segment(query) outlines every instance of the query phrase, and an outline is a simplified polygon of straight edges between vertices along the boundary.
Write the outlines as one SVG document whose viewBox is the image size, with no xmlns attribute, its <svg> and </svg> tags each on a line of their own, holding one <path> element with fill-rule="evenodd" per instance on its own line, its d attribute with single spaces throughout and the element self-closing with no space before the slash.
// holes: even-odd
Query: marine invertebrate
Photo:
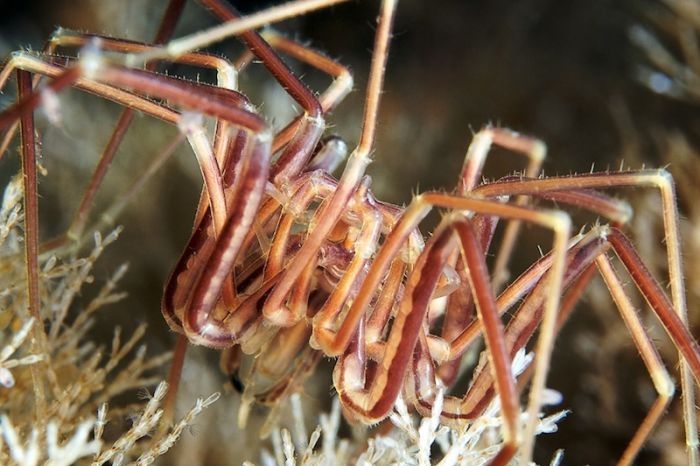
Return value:
<svg viewBox="0 0 700 466">
<path fill-rule="evenodd" d="M 198 156 L 207 187 L 192 239 L 166 290 L 164 313 L 171 327 L 199 343 L 221 348 L 239 344 L 245 352 L 260 353 L 256 373 L 270 372 L 284 387 L 289 375 L 276 373 L 275 362 L 289 357 L 311 337 L 312 347 L 338 359 L 334 382 L 347 411 L 369 423 L 385 417 L 402 389 L 419 411 L 430 412 L 437 390 L 435 372 L 440 365 L 441 379 L 452 382 L 457 360 L 484 327 L 488 349 L 472 387 L 463 398 L 447 398 L 442 410 L 443 420 L 473 419 L 497 391 L 504 408 L 504 446 L 493 462 L 504 463 L 516 452 L 519 431 L 516 387 L 510 369 L 510 358 L 528 341 L 543 315 L 523 456 L 527 461 L 550 357 L 558 312 L 564 316 L 592 273 L 594 261 L 604 275 L 657 383 L 659 399 L 624 458 L 631 461 L 671 396 L 670 381 L 630 307 L 604 252 L 614 248 L 698 378 L 700 362 L 696 345 L 683 323 L 684 311 L 673 188 L 665 172 L 650 170 L 535 179 L 544 153 L 541 142 L 499 128 L 485 128 L 475 138 L 465 162 L 456 194 L 430 193 L 420 195 L 406 210 L 376 202 L 363 175 L 372 145 L 393 5 L 387 1 L 381 18 L 370 81 L 362 139 L 339 181 L 330 176 L 330 168 L 343 153 L 337 141 L 324 147 L 310 163 L 322 131 L 324 115 L 349 88 L 347 76 L 336 64 L 338 86 L 330 88 L 324 99 L 317 100 L 254 32 L 242 32 L 249 46 L 306 111 L 273 139 L 268 127 L 250 107 L 245 96 L 224 88 L 226 64 L 222 64 L 219 87 L 209 87 L 110 64 L 92 48 L 76 65 L 49 58 L 18 57 L 12 65 L 54 75 L 57 79 L 40 92 L 32 94 L 28 76 L 21 73 L 22 99 L 0 117 L 7 126 L 22 114 L 25 145 L 31 152 L 33 134 L 26 110 L 70 82 L 180 125 Z M 657 186 L 663 194 L 675 310 L 616 225 L 624 223 L 629 215 L 625 204 L 592 190 L 613 186 Z M 498 288 L 520 223 L 526 221 L 555 231 L 554 250 L 513 281 L 498 300 L 491 289 Z M 527 155 L 531 163 L 527 175 L 479 185 L 480 170 L 493 143 Z M 529 207 L 527 197 L 581 206 L 610 219 L 611 223 L 570 239 L 570 220 L 563 212 Z M 102 38 L 102 46 L 129 51 L 127 64 L 174 54 L 176 60 L 205 65 L 206 55 L 185 53 L 180 40 L 163 49 Z M 490 279 L 484 258 L 499 218 L 511 220 L 503 254 Z M 196 117 L 174 113 L 167 105 L 142 99 L 145 94 L 215 117 L 218 126 L 212 142 Z M 452 210 L 424 247 L 416 226 L 433 206 Z M 505 330 L 499 316 L 522 297 L 526 301 Z M 234 15 L 220 2 L 206 2 L 226 20 Z M 318 55 L 292 44 L 288 49 L 307 59 Z M 559 305 L 561 291 L 572 287 L 562 311 Z M 447 303 L 429 310 L 433 300 L 447 295 Z M 444 313 L 446 325 L 438 332 L 435 325 Z M 281 154 L 270 168 L 276 143 Z M 244 20 L 230 23 L 242 30 Z M 316 355 L 305 353 L 311 366 Z M 276 38 L 279 49 L 287 42 Z"/>
</svg>

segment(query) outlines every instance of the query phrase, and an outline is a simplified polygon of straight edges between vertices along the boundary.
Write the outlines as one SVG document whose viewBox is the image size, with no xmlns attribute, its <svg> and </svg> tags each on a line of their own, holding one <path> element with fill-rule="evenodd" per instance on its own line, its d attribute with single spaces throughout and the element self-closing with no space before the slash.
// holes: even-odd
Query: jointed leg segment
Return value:
<svg viewBox="0 0 700 466">
<path fill-rule="evenodd" d="M 491 464 L 507 464 L 522 443 L 522 459 L 529 462 L 555 335 L 597 266 L 606 282 L 649 371 L 659 396 L 620 461 L 629 464 L 644 444 L 673 395 L 673 385 L 607 258 L 606 251 L 615 250 L 681 353 L 687 437 L 692 462 L 698 456 L 692 375 L 700 383 L 700 350 L 687 329 L 675 196 L 667 173 L 647 170 L 537 179 L 546 149 L 541 142 L 496 127 L 479 131 L 469 149 L 455 195 L 428 193 L 419 195 L 404 211 L 375 201 L 364 173 L 373 143 L 395 0 L 382 3 L 360 143 L 337 182 L 328 172 L 343 154 L 342 146 L 317 150 L 327 114 L 353 86 L 348 71 L 330 59 L 268 31 L 262 35 L 246 28 L 260 18 L 242 19 L 221 0 L 202 0 L 203 4 L 239 31 L 250 50 L 238 63 L 241 68 L 255 54 L 304 111 L 275 136 L 245 97 L 235 91 L 236 68 L 200 53 L 180 54 L 176 61 L 203 66 L 221 66 L 217 87 L 188 83 L 152 73 L 154 64 L 143 70 L 127 69 L 98 61 L 63 65 L 57 59 L 18 55 L 0 75 L 0 88 L 16 65 L 21 97 L 16 105 L 0 115 L 0 128 L 10 128 L 0 147 L 7 147 L 20 117 L 26 182 L 27 249 L 29 310 L 38 315 L 38 234 L 33 153 L 33 112 L 45 94 L 72 85 L 126 105 L 99 162 L 68 235 L 82 236 L 91 202 L 132 120 L 134 109 L 183 127 L 198 158 L 205 183 L 192 237 L 166 288 L 162 310 L 170 326 L 198 344 L 223 348 L 239 343 L 244 351 L 261 355 L 254 368 L 274 381 L 260 398 L 280 397 L 321 355 L 310 348 L 291 377 L 277 365 L 308 341 L 327 356 L 339 356 L 333 378 L 346 410 L 368 423 L 387 416 L 402 388 L 423 414 L 430 409 L 437 387 L 436 374 L 453 380 L 462 353 L 483 330 L 487 354 L 475 371 L 473 385 L 462 398 L 446 396 L 441 417 L 448 423 L 474 418 L 498 395 L 503 419 L 503 446 Z M 604 226 L 570 239 L 571 220 L 565 213 L 528 207 L 538 199 L 580 207 L 609 218 L 613 225 L 625 224 L 631 214 L 628 206 L 595 190 L 623 186 L 656 186 L 662 193 L 673 305 L 620 231 Z M 554 231 L 553 249 L 495 297 L 505 280 L 507 263 L 523 220 Z M 518 387 L 510 366 L 515 353 L 526 345 L 541 321 L 534 372 L 520 377 L 521 384 L 533 374 L 526 429 L 521 433 Z M 485 159 L 494 144 L 527 156 L 529 162 L 524 176 L 478 185 Z M 276 49 L 335 77 L 323 96 L 317 97 L 285 66 Z M 148 45 L 102 38 L 103 47 L 130 54 L 131 60 L 159 57 L 163 51 Z M 451 210 L 423 248 L 417 227 L 433 207 Z M 509 222 L 491 275 L 485 262 L 496 225 L 502 219 Z M 183 106 L 217 120 L 212 142 L 199 121 L 187 126 L 190 115 L 174 111 L 169 105 Z M 430 333 L 437 318 L 428 309 L 439 293 L 449 297 L 441 336 Z M 167 42 L 184 2 L 172 1 L 155 43 Z M 62 32 L 49 46 L 83 46 L 90 37 Z M 331 5 L 336 0 L 300 0 L 277 12 Z M 40 91 L 32 91 L 30 72 L 54 78 Z M 500 316 L 522 298 L 522 304 L 505 328 Z M 312 208 L 320 204 L 301 234 L 295 231 Z M 182 50 L 183 42 L 175 42 L 168 50 Z M 153 103 L 149 97 L 165 100 L 167 104 Z"/>
</svg>

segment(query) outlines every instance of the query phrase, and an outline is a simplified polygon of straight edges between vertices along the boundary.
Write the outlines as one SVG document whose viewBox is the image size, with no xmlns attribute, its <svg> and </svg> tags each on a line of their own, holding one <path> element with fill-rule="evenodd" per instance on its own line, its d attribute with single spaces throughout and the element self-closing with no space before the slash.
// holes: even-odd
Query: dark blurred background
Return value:
<svg viewBox="0 0 700 466">
<path fill-rule="evenodd" d="M 628 30 L 637 23 L 647 24 L 664 6 L 651 2 L 601 0 L 435 1 L 402 0 L 399 5 L 383 97 L 377 146 L 369 171 L 377 198 L 400 204 L 408 202 L 415 191 L 452 189 L 472 134 L 486 124 L 500 125 L 540 137 L 550 148 L 544 171 L 550 175 L 618 167 L 623 160 L 634 168 L 665 164 L 661 141 L 666 130 L 679 130 L 692 141 L 700 134 L 697 105 L 654 94 L 635 80 L 636 68 L 647 59 L 628 39 Z M 609 361 L 620 380 L 605 387 L 597 383 L 595 358 L 588 352 L 607 325 L 604 319 L 620 321 L 611 307 L 605 319 L 581 306 L 558 341 L 548 386 L 564 393 L 563 406 L 573 411 L 556 433 L 539 438 L 537 462 L 546 463 L 557 448 L 565 449 L 565 464 L 612 464 L 621 453 L 648 406 L 651 386 L 629 338 L 624 338 L 624 352 L 612 354 Z M 184 147 L 169 169 L 161 173 L 121 222 L 127 226 L 121 260 L 127 256 L 135 270 L 124 286 L 130 293 L 131 316 L 111 316 L 115 321 L 149 321 L 155 347 L 166 347 L 171 339 L 158 312 L 161 286 L 188 234 L 199 189 L 194 159 Z M 0 0 L 0 58 L 19 48 L 38 49 L 57 26 L 149 41 L 165 4 L 163 0 L 101 1 L 97 0 L 31 1 Z M 356 1 L 289 21 L 276 28 L 304 40 L 353 69 L 356 79 L 356 91 L 329 118 L 333 130 L 353 144 L 359 136 L 364 86 L 371 53 L 377 2 Z M 43 183 L 62 193 L 43 196 L 43 212 L 72 211 L 77 204 L 64 192 L 80 190 L 90 168 L 109 133 L 109 123 L 116 118 L 116 106 L 70 93 L 77 107 L 66 106 L 63 128 L 46 128 L 43 157 L 51 175 Z M 124 149 L 106 192 L 119 192 L 119 185 L 132 177 L 152 152 L 162 148 L 175 131 L 142 118 Z M 682 449 L 682 431 L 670 426 L 661 431 L 639 458 L 639 464 L 670 464 L 669 445 Z M 258 69 L 241 78 L 241 87 L 268 116 L 277 108 L 270 90 L 257 81 L 266 75 Z M 216 23 L 200 6 L 190 2 L 176 36 Z M 499 177 L 525 167 L 520 158 L 497 151 L 487 168 L 486 177 Z M 537 255 L 537 244 L 547 247 L 550 237 L 538 237 L 539 231 L 527 231 L 521 247 L 529 258 Z M 306 68 L 297 68 L 314 88 L 321 89 L 328 81 Z M 253 11 L 276 2 L 235 1 L 241 11 Z M 60 233 L 67 220 L 59 215 L 45 235 Z M 214 51 L 234 58 L 233 45 L 218 45 Z M 0 102 L 5 106 L 13 99 L 11 89 Z M 110 194 L 103 194 L 100 202 L 109 203 Z M 618 400 L 609 404 L 602 401 L 610 396 Z M 621 396 L 600 391 L 620 390 Z"/>
</svg>

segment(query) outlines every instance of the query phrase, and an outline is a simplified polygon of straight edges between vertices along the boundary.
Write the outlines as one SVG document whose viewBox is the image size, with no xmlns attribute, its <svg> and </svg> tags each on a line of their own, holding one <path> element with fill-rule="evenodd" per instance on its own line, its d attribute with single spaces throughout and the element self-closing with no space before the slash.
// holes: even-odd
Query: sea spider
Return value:
<svg viewBox="0 0 700 466">
<path fill-rule="evenodd" d="M 338 180 L 330 172 L 345 156 L 345 144 L 334 138 L 321 143 L 328 114 L 352 87 L 352 77 L 343 66 L 302 45 L 269 31 L 259 35 L 255 27 L 336 3 L 341 0 L 300 0 L 242 18 L 223 1 L 201 0 L 226 25 L 168 43 L 183 2 L 173 0 L 154 42 L 157 46 L 59 30 L 42 54 L 16 53 L 0 74 L 1 87 L 17 69 L 18 101 L 0 115 L 2 154 L 20 128 L 25 186 L 29 309 L 39 319 L 37 270 L 39 249 L 36 183 L 34 109 L 51 104 L 54 92 L 71 85 L 123 104 L 126 108 L 102 157 L 67 236 L 42 246 L 48 250 L 82 236 L 92 199 L 136 109 L 180 127 L 195 152 L 205 184 L 192 236 L 165 289 L 162 312 L 170 327 L 194 343 L 227 350 L 226 366 L 236 367 L 235 348 L 258 357 L 253 370 L 273 381 L 258 397 L 268 401 L 277 399 L 295 377 L 305 377 L 321 355 L 338 358 L 332 379 L 348 417 L 374 424 L 387 416 L 401 392 L 422 413 L 429 413 L 440 384 L 453 385 L 460 358 L 482 333 L 487 347 L 465 395 L 445 397 L 441 420 L 458 426 L 478 416 L 497 395 L 503 418 L 503 445 L 491 464 L 506 464 L 521 447 L 523 462 L 531 459 L 536 425 L 556 333 L 596 270 L 601 274 L 649 370 L 659 396 L 619 462 L 631 463 L 673 396 L 673 384 L 607 256 L 614 251 L 680 351 L 690 462 L 697 462 L 697 436 L 694 422 L 693 379 L 700 381 L 700 349 L 687 329 L 675 193 L 671 177 L 663 170 L 612 171 L 562 177 L 538 177 L 546 149 L 541 141 L 500 128 L 487 127 L 475 134 L 453 193 L 428 192 L 417 195 L 405 209 L 378 201 L 365 174 L 373 145 L 395 1 L 383 0 L 379 18 L 359 145 L 350 155 Z M 672 299 L 647 270 L 623 230 L 630 213 L 626 204 L 599 191 L 626 186 L 658 188 L 662 195 Z M 262 62 L 303 111 L 284 128 L 275 132 L 237 87 L 235 77 L 254 57 Z M 500 290 L 521 223 L 529 223 L 553 232 L 552 250 Z M 483 166 L 493 144 L 527 157 L 529 166 L 523 175 L 480 183 Z M 193 83 L 152 72 L 158 59 L 218 70 L 217 85 Z M 333 76 L 334 82 L 318 97 L 281 61 L 280 54 L 290 55 Z M 236 64 L 194 50 L 231 35 L 239 35 L 249 50 Z M 543 201 L 586 209 L 606 220 L 585 234 L 571 235 L 573 224 L 565 210 L 541 207 Z M 534 368 L 516 380 L 511 371 L 511 360 L 539 328 Z M 508 222 L 496 264 L 490 272 L 485 260 L 500 219 Z M 417 227 L 433 207 L 448 211 L 426 242 Z M 530 384 L 527 425 L 521 430 L 518 385 Z M 77 47 L 84 51 L 78 60 L 54 56 L 55 47 Z M 176 386 L 186 340 L 181 337 L 170 379 Z M 505 325 L 500 316 L 521 300 L 519 308 Z M 213 136 L 207 133 L 202 114 L 217 122 Z M 53 78 L 38 88 L 31 74 Z M 124 58 L 109 60 L 101 51 L 120 52 Z"/>
</svg>

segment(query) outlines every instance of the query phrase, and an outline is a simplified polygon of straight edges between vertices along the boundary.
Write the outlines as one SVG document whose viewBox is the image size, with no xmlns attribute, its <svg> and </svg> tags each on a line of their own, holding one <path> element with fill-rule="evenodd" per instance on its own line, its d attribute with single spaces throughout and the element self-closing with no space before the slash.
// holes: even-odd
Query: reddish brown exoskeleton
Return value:
<svg viewBox="0 0 700 466">
<path fill-rule="evenodd" d="M 676 203 L 672 179 L 662 169 L 537 178 L 546 152 L 542 142 L 501 128 L 486 127 L 474 136 L 453 193 L 423 192 L 406 209 L 376 200 L 365 173 L 373 144 L 395 0 L 383 0 L 379 17 L 359 146 L 348 156 L 342 176 L 335 178 L 331 172 L 345 157 L 346 145 L 336 138 L 322 140 L 328 114 L 352 88 L 352 79 L 345 67 L 300 44 L 270 32 L 255 32 L 261 25 L 335 3 L 341 0 L 299 0 L 243 18 L 221 0 L 200 1 L 226 24 L 221 27 L 159 46 L 62 31 L 55 35 L 44 54 L 17 53 L 0 74 L 1 87 L 16 69 L 20 99 L 0 116 L 0 129 L 9 128 L 1 143 L 4 154 L 18 125 L 21 129 L 25 177 L 30 309 L 38 317 L 37 264 L 38 250 L 33 112 L 51 93 L 72 85 L 123 104 L 126 108 L 91 181 L 68 237 L 80 237 L 94 195 L 136 109 L 180 127 L 197 155 L 205 186 L 191 237 L 166 286 L 161 310 L 170 327 L 192 343 L 257 355 L 253 370 L 273 381 L 257 397 L 263 401 L 276 399 L 309 373 L 321 356 L 338 357 L 332 380 L 348 417 L 372 424 L 388 416 L 401 393 L 422 413 L 429 414 L 440 385 L 453 385 L 461 357 L 476 338 L 483 335 L 487 348 L 465 395 L 445 397 L 441 420 L 461 426 L 480 415 L 496 395 L 503 415 L 503 446 L 491 463 L 505 465 L 521 446 L 524 462 L 531 458 L 536 424 L 556 333 L 596 270 L 602 275 L 660 394 L 620 461 L 629 464 L 647 439 L 674 393 L 674 386 L 608 259 L 610 251 L 617 255 L 681 353 L 687 436 L 691 461 L 698 461 L 692 379 L 700 381 L 700 348 L 687 329 Z M 650 274 L 622 230 L 630 215 L 628 205 L 599 191 L 624 186 L 653 187 L 662 192 L 672 298 Z M 254 57 L 261 61 L 302 109 L 302 114 L 276 133 L 237 87 L 235 77 Z M 552 250 L 501 290 L 508 261 L 522 221 L 553 232 Z M 493 144 L 524 155 L 529 163 L 524 175 L 480 184 L 482 168 Z M 217 85 L 196 84 L 152 72 L 154 59 L 164 59 L 218 70 Z M 328 89 L 318 97 L 282 62 L 281 53 L 303 61 L 335 77 Z M 585 234 L 571 235 L 572 223 L 565 211 L 535 207 L 534 199 L 587 209 L 607 220 Z M 249 50 L 236 64 L 195 50 L 229 35 L 239 35 Z M 539 328 L 534 369 L 516 380 L 511 371 L 512 359 Z M 167 43 L 184 2 L 172 1 L 154 43 Z M 495 267 L 489 272 L 485 258 L 500 219 L 508 222 Z M 427 241 L 417 228 L 433 207 L 449 211 Z M 527 425 L 521 433 L 518 387 L 531 377 Z M 57 59 L 52 53 L 56 47 L 86 47 L 80 60 Z M 107 60 L 98 53 L 102 49 L 125 53 L 127 67 Z M 181 337 L 170 381 L 177 381 L 186 340 Z M 200 119 L 201 114 L 217 121 L 211 138 Z M 52 78 L 33 92 L 32 73 Z M 506 327 L 501 316 L 519 302 Z"/>
</svg>

